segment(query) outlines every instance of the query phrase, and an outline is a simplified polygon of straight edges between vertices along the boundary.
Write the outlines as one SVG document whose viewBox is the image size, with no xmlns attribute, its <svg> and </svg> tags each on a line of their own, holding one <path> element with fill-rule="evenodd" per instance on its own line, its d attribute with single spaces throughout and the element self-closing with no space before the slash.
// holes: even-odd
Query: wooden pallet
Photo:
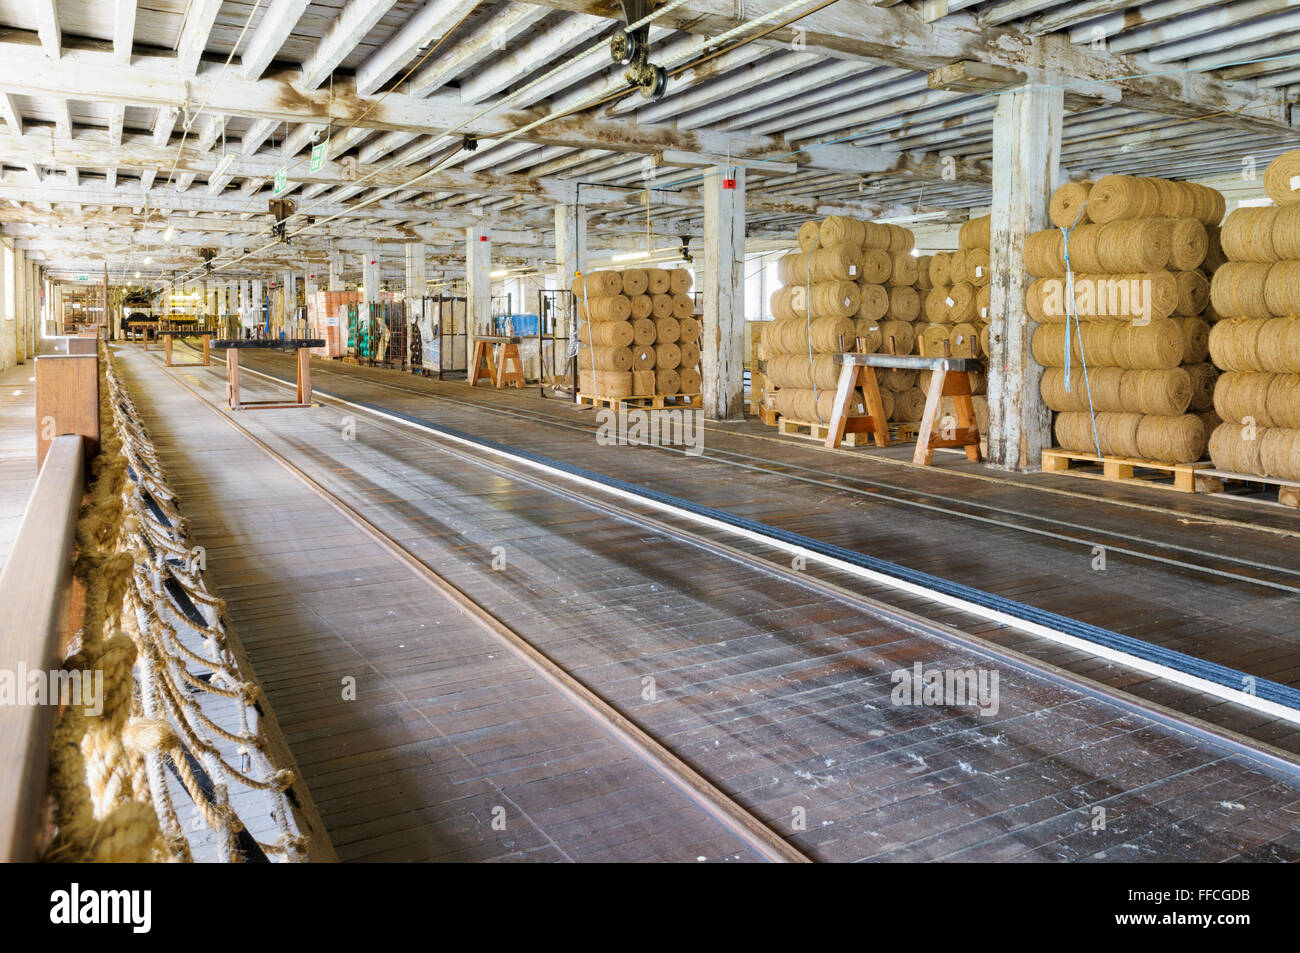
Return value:
<svg viewBox="0 0 1300 953">
<path fill-rule="evenodd" d="M 757 409 L 757 415 L 763 424 L 767 426 L 777 426 L 779 416 L 775 408 L 770 407 L 760 403 Z"/>
<path fill-rule="evenodd" d="M 814 440 L 824 444 L 827 437 L 829 428 L 827 424 L 817 422 L 801 421 L 777 415 L 777 425 L 779 434 Z M 867 432 L 845 433 L 841 443 L 842 447 L 862 447 L 870 445 L 871 434 Z"/>
<path fill-rule="evenodd" d="M 1108 456 L 1098 457 L 1093 454 L 1065 450 L 1057 448 L 1042 451 L 1042 471 L 1054 473 L 1066 473 L 1070 475 L 1127 484 L 1158 487 L 1189 493 L 1196 492 L 1196 476 L 1199 471 L 1212 467 L 1212 463 L 1205 461 L 1188 464 L 1180 464 Z"/>
<path fill-rule="evenodd" d="M 621 407 L 629 409 L 667 409 L 675 407 L 702 407 L 701 394 L 647 395 L 616 398 L 579 393 L 577 402 L 594 406 L 606 406 L 617 411 Z"/>
<path fill-rule="evenodd" d="M 1300 482 L 1267 477 L 1261 475 L 1240 473 L 1215 469 L 1211 466 L 1197 472 L 1195 482 L 1197 492 L 1215 495 L 1223 495 L 1250 502 L 1300 509 Z"/>
</svg>

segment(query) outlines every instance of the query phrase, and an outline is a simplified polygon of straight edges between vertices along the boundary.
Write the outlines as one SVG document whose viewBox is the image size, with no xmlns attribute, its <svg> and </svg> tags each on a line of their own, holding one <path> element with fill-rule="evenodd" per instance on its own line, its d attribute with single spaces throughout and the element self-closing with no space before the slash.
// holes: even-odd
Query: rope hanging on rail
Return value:
<svg viewBox="0 0 1300 953">
<path fill-rule="evenodd" d="M 222 601 L 208 589 L 190 545 L 187 526 L 136 411 L 107 350 L 103 352 L 100 407 L 102 441 L 88 501 L 79 518 L 77 574 L 86 587 L 84 620 L 77 636 L 81 647 L 64 665 L 85 674 L 103 672 L 103 711 L 68 704 L 56 724 L 50 770 L 57 833 L 45 859 L 57 861 L 138 862 L 192 860 L 204 828 L 212 832 L 218 860 L 305 859 L 306 839 L 295 826 L 286 794 L 296 777 L 274 764 L 259 726 L 258 687 L 241 672 L 230 642 Z M 263 793 L 278 837 L 274 844 L 254 841 L 229 803 L 232 784 Z M 168 769 L 196 807 L 190 824 L 182 824 L 168 784 Z"/>
</svg>

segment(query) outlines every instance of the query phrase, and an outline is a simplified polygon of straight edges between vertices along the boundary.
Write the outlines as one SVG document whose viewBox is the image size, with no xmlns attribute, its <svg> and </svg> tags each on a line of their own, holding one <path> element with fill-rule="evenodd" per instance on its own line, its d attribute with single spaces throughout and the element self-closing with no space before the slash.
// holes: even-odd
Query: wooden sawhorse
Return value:
<svg viewBox="0 0 1300 953">
<path fill-rule="evenodd" d="M 310 370 L 310 348 L 325 347 L 324 339 L 246 340 L 234 340 L 224 339 L 213 341 L 211 346 L 226 350 L 228 406 L 233 410 L 250 409 L 278 409 L 310 407 L 312 388 Z M 297 401 L 242 401 L 240 393 L 240 371 L 239 352 L 243 349 L 279 350 L 297 350 Z"/>
<path fill-rule="evenodd" d="M 875 373 L 877 367 L 931 371 L 925 408 L 913 460 L 916 464 L 931 465 L 935 448 L 964 448 L 967 459 L 980 461 L 980 434 L 974 412 L 969 372 L 980 370 L 980 363 L 975 359 L 902 355 L 841 353 L 835 359 L 842 367 L 834 408 L 825 445 L 828 449 L 838 447 L 844 433 L 870 431 L 878 446 L 888 446 L 888 432 Z M 954 426 L 944 426 L 935 431 L 944 396 L 953 398 L 957 418 Z M 861 386 L 868 410 L 868 418 L 848 416 L 855 389 Z"/>
<path fill-rule="evenodd" d="M 468 383 L 473 387 L 479 380 L 486 379 L 499 389 L 504 388 L 507 384 L 517 387 L 526 386 L 519 346 L 521 338 L 517 336 L 484 336 L 476 338 L 471 362 Z M 499 360 L 494 350 L 496 345 L 502 346 Z"/>
</svg>

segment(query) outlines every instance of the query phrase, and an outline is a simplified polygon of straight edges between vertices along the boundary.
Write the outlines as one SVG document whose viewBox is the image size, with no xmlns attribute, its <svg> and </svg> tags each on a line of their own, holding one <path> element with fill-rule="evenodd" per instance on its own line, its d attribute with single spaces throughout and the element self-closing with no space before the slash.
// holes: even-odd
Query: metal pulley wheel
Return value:
<svg viewBox="0 0 1300 953">
<path fill-rule="evenodd" d="M 642 96 L 653 101 L 661 99 L 666 90 L 668 78 L 665 68 L 647 63 L 635 71 L 634 82 Z"/>
<path fill-rule="evenodd" d="M 610 50 L 613 61 L 618 64 L 625 66 L 631 64 L 639 52 L 641 45 L 634 34 L 630 34 L 623 30 L 619 30 L 610 38 Z"/>
</svg>

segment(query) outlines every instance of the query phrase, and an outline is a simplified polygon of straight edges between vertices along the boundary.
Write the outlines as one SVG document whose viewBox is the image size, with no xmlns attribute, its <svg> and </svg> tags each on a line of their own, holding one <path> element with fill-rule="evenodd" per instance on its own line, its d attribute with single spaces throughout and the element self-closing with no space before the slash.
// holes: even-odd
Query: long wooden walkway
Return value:
<svg viewBox="0 0 1300 953">
<path fill-rule="evenodd" d="M 1296 859 L 1300 849 L 1293 823 L 1300 797 L 1296 773 L 960 642 L 928 635 L 612 516 L 485 466 L 405 427 L 328 403 L 312 410 L 244 413 L 238 422 L 493 612 L 804 851 L 817 859 Z M 691 803 L 620 749 L 485 635 L 453 614 L 410 573 L 180 385 L 220 404 L 222 368 L 161 369 L 155 358 L 127 348 L 121 363 L 199 539 L 208 541 L 208 563 L 343 858 L 753 859 Z M 681 495 L 722 502 L 809 532 L 866 507 L 850 493 L 820 487 L 809 505 L 790 506 L 797 481 L 654 452 L 602 448 L 601 465 Z M 436 400 L 418 393 L 386 397 L 458 427 L 580 461 L 594 449 L 590 436 Z M 895 672 L 992 668 L 1001 675 L 998 711 L 890 703 Z M 378 396 L 361 373 L 324 367 L 320 385 Z M 932 616 L 993 641 L 1000 630 L 930 608 Z M 492 394 L 469 398 L 522 409 L 529 399 Z M 341 700 L 340 682 L 358 678 L 358 702 Z M 492 808 L 505 807 L 507 832 L 491 829 Z M 888 535 L 878 521 L 843 532 Z M 1131 686 L 1151 681 L 1118 671 L 1112 681 Z M 955 571 L 969 563 L 950 554 L 936 561 Z M 1194 708 L 1228 712 L 1184 691 Z M 913 535 L 913 554 L 924 561 L 929 553 Z M 249 391 L 278 392 L 250 378 Z M 1094 829 L 1099 807 L 1110 820 Z"/>
</svg>

